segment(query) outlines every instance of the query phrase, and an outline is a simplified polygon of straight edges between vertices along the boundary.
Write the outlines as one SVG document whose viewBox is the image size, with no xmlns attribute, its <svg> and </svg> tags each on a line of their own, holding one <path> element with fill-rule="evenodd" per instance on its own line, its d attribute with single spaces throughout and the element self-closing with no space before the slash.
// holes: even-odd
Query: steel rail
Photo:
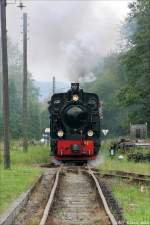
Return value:
<svg viewBox="0 0 150 225">
<path fill-rule="evenodd" d="M 101 177 L 118 177 L 123 179 L 127 179 L 139 182 L 142 181 L 140 182 L 150 183 L 150 177 L 149 175 L 141 174 L 134 173 L 121 171 L 113 170 L 106 171 L 104 170 L 98 170 L 94 168 L 91 168 L 93 172 L 93 174 L 96 174 L 100 176 Z M 82 173 L 87 171 L 87 167 L 83 168 L 81 168 Z M 71 168 L 67 168 L 68 171 L 73 171 L 73 169 Z"/>
<path fill-rule="evenodd" d="M 99 171 L 101 172 L 97 174 L 99 174 L 104 177 L 104 176 L 111 177 L 118 177 L 127 179 L 131 179 L 137 181 L 147 182 L 150 183 L 150 176 L 148 175 L 134 173 L 121 171 L 111 170 L 113 171 Z"/>
<path fill-rule="evenodd" d="M 50 209 L 52 205 L 56 191 L 56 189 L 58 185 L 59 177 L 62 167 L 63 166 L 60 166 L 56 174 L 55 180 L 51 191 L 49 199 L 46 206 L 41 220 L 39 225 L 45 225 L 47 221 Z"/>
<path fill-rule="evenodd" d="M 95 183 L 101 199 L 103 203 L 103 205 L 107 215 L 108 215 L 110 222 L 111 220 L 112 225 L 117 225 L 117 222 L 114 216 L 111 212 L 109 208 L 106 200 L 101 188 L 99 183 L 97 179 L 94 174 L 94 173 L 88 165 L 87 168 L 88 170 L 87 171 L 92 177 Z"/>
</svg>

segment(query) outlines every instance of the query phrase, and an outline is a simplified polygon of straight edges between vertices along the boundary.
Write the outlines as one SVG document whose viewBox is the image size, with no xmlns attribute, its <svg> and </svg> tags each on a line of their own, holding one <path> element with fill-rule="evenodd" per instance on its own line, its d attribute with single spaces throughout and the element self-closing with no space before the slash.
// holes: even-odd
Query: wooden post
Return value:
<svg viewBox="0 0 150 225">
<path fill-rule="evenodd" d="M 28 121 L 27 104 L 27 73 L 27 13 L 23 13 L 23 124 L 22 128 L 23 132 L 23 151 L 26 152 L 28 148 Z"/>
<path fill-rule="evenodd" d="M 4 167 L 5 169 L 9 169 L 10 167 L 10 156 L 9 135 L 9 103 L 8 84 L 8 65 L 7 46 L 7 39 L 6 20 L 6 0 L 0 0 L 0 10 L 1 16 L 0 14 L 1 22 L 1 34 L 2 60 L 2 70 L 3 88 L 3 114 L 4 132 Z"/>
<path fill-rule="evenodd" d="M 3 96 L 2 87 L 2 57 L 1 44 L 1 29 L 0 31 L 0 113 L 2 113 L 3 105 L 2 101 L 3 103 L 3 99 L 2 94 Z M 1 18 L 0 20 L 1 22 Z"/>
<path fill-rule="evenodd" d="M 54 95 L 55 93 L 55 82 L 56 84 L 55 76 L 53 76 L 52 80 L 53 80 L 52 84 L 53 82 L 53 91 L 52 91 Z"/>
</svg>

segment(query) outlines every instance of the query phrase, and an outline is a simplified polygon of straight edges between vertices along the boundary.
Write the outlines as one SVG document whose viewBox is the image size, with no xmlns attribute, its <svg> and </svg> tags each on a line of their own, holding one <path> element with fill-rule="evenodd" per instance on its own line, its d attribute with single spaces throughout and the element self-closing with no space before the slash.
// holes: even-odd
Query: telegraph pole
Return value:
<svg viewBox="0 0 150 225">
<path fill-rule="evenodd" d="M 28 120 L 27 103 L 27 72 L 27 13 L 23 13 L 23 123 L 22 127 L 23 131 L 23 151 L 26 152 L 28 148 Z"/>
<path fill-rule="evenodd" d="M 8 84 L 8 65 L 7 46 L 7 39 L 6 20 L 6 0 L 0 0 L 0 10 L 1 16 L 0 14 L 1 22 L 1 35 L 2 61 L 2 69 L 3 87 L 3 113 L 4 131 L 4 167 L 5 169 L 9 169 L 10 167 L 10 148 L 9 144 L 10 140 L 9 135 L 9 103 Z"/>
<path fill-rule="evenodd" d="M 0 31 L 0 91 L 1 89 L 0 94 L 0 114 L 2 114 L 3 105 L 2 101 L 3 103 L 3 97 L 2 94 L 3 96 L 2 87 L 2 83 L 3 85 L 2 80 L 2 58 L 1 43 L 1 28 Z M 0 20 L 1 22 L 1 17 Z M 0 14 L 1 16 L 1 12 Z"/>
<path fill-rule="evenodd" d="M 55 92 L 55 85 L 56 87 L 55 82 L 56 84 L 55 76 L 53 76 L 52 80 L 53 78 L 53 95 Z"/>
</svg>

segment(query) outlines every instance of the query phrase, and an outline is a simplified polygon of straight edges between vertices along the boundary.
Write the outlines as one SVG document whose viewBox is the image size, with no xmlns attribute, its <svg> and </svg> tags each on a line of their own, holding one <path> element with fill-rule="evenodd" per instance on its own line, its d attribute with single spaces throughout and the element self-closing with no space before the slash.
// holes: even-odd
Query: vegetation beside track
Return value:
<svg viewBox="0 0 150 225">
<path fill-rule="evenodd" d="M 120 206 L 123 210 L 123 215 L 128 224 L 149 224 L 150 219 L 149 208 L 149 202 L 150 190 L 148 186 L 144 186 L 144 189 L 142 193 L 141 190 L 141 186 L 137 184 L 133 184 L 133 183 L 130 184 L 120 179 L 113 179 L 110 186 L 112 191 L 113 192 L 115 197 L 118 201 Z"/>
<path fill-rule="evenodd" d="M 146 187 L 144 184 L 144 192 L 141 192 L 141 185 L 136 184 L 132 182 L 133 183 L 128 183 L 127 181 L 123 180 L 120 178 L 116 178 L 108 180 L 109 186 L 113 193 L 115 198 L 117 199 L 120 206 L 123 210 L 123 215 L 128 224 L 149 224 L 150 219 L 149 210 L 149 202 L 150 190 L 147 185 Z M 101 164 L 99 165 L 99 169 L 107 171 L 110 170 L 116 170 L 128 172 L 132 172 L 136 173 L 149 175 L 150 167 L 150 163 L 148 162 L 140 162 L 136 163 L 133 161 L 128 161 L 125 153 L 118 153 L 114 156 L 110 158 L 109 152 L 110 144 L 109 140 L 106 144 L 106 142 L 102 144 L 101 153 L 100 151 L 101 160 Z M 124 158 L 120 160 L 118 158 L 119 155 L 123 155 Z M 135 152 L 136 151 L 140 150 L 135 148 Z"/>
<path fill-rule="evenodd" d="M 21 164 L 30 165 L 34 166 L 39 163 L 44 163 L 48 162 L 49 156 L 49 147 L 47 146 L 36 145 L 36 146 L 29 147 L 27 154 L 22 151 L 13 151 L 11 152 L 12 166 L 13 168 L 13 165 L 17 165 Z"/>
<path fill-rule="evenodd" d="M 38 167 L 37 166 L 38 163 L 45 163 L 48 161 L 49 153 L 48 146 L 42 146 L 36 145 L 38 146 L 30 146 L 27 153 L 25 153 L 20 149 L 14 148 L 11 152 L 11 157 L 12 165 L 10 170 L 4 170 L 3 168 L 2 155 L 2 151 L 0 151 L 0 184 L 1 182 L 0 189 L 0 213 L 4 212 L 4 210 L 8 207 L 9 207 L 10 203 L 15 199 L 22 193 L 26 191 L 35 181 L 42 171 L 42 169 Z"/>
<path fill-rule="evenodd" d="M 150 169 L 150 163 L 148 162 L 140 162 L 136 163 L 133 161 L 128 161 L 127 156 L 126 154 L 118 153 L 115 156 L 111 157 L 110 156 L 109 152 L 110 144 L 108 143 L 104 143 L 106 144 L 102 144 L 102 147 L 100 152 L 101 158 L 101 164 L 99 165 L 99 169 L 108 171 L 109 170 L 116 170 L 128 172 L 132 172 L 142 174 L 149 175 Z M 119 155 L 123 155 L 124 158 L 119 160 L 118 157 Z M 136 152 L 136 149 L 135 150 Z"/>
</svg>

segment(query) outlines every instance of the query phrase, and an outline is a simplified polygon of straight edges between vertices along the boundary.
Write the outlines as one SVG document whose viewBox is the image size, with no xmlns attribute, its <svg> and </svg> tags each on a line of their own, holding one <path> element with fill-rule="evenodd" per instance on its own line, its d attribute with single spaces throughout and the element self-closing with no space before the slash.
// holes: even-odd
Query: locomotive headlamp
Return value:
<svg viewBox="0 0 150 225">
<path fill-rule="evenodd" d="M 94 132 L 91 130 L 90 129 L 87 133 L 88 136 L 91 137 L 93 136 Z"/>
<path fill-rule="evenodd" d="M 64 133 L 62 130 L 59 130 L 57 133 L 58 137 L 63 137 Z"/>
<path fill-rule="evenodd" d="M 74 100 L 72 101 L 78 101 L 79 100 L 79 96 L 77 95 L 73 95 L 72 99 Z"/>
</svg>

